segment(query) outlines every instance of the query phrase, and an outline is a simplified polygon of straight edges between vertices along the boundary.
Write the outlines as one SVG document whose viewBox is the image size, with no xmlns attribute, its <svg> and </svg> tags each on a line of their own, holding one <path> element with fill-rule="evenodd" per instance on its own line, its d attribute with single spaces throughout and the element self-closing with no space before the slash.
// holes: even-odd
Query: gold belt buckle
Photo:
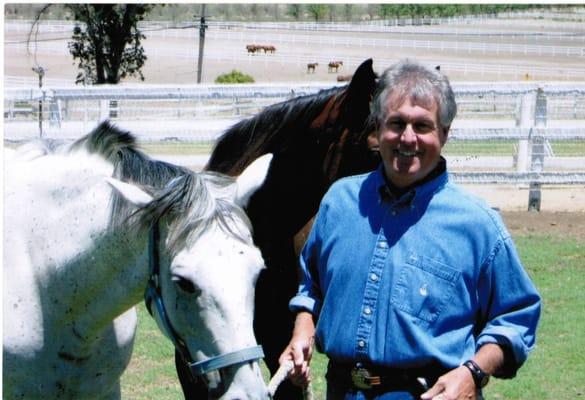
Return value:
<svg viewBox="0 0 585 400">
<path fill-rule="evenodd" d="M 369 370 L 361 367 L 354 367 L 351 372 L 351 377 L 353 385 L 357 388 L 365 390 L 371 389 L 375 386 L 381 384 L 381 380 L 380 376 L 372 376 Z"/>
</svg>

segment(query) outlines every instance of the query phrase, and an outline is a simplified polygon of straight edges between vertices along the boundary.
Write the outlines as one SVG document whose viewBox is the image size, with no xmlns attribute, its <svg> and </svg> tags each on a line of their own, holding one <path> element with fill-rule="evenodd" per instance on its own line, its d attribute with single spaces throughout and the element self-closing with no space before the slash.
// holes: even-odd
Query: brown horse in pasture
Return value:
<svg viewBox="0 0 585 400">
<path fill-rule="evenodd" d="M 259 48 L 260 46 L 252 44 L 248 44 L 250 45 L 246 45 L 247 52 L 252 54 L 259 50 Z"/>
<path fill-rule="evenodd" d="M 338 72 L 339 67 L 343 65 L 343 62 L 341 61 L 330 61 L 328 65 L 328 72 Z"/>
<path fill-rule="evenodd" d="M 313 63 L 308 63 L 307 66 L 307 73 L 313 73 L 315 72 L 315 68 L 319 65 L 318 64 L 317 62 Z"/>
<path fill-rule="evenodd" d="M 262 47 L 265 53 L 270 52 L 270 53 L 274 53 L 276 49 L 275 46 L 271 45 L 264 45 Z"/>
</svg>

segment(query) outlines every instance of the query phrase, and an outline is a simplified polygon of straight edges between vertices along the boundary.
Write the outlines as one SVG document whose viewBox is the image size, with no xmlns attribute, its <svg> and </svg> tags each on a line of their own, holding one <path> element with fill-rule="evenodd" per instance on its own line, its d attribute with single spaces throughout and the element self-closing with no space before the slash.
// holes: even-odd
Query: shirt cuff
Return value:
<svg viewBox="0 0 585 400">
<path fill-rule="evenodd" d="M 516 332 L 511 329 L 503 327 L 492 327 L 489 333 L 482 334 L 478 337 L 477 344 L 478 349 L 482 346 L 489 343 L 498 344 L 504 351 L 504 365 L 494 376 L 498 378 L 508 379 L 515 377 L 517 371 L 522 365 L 526 359 L 530 350 L 523 343 Z"/>
<path fill-rule="evenodd" d="M 314 315 L 318 315 L 319 310 L 321 305 L 313 298 L 301 295 L 297 295 L 290 300 L 289 305 L 289 310 L 295 313 L 301 311 L 305 311 L 309 312 Z"/>
</svg>

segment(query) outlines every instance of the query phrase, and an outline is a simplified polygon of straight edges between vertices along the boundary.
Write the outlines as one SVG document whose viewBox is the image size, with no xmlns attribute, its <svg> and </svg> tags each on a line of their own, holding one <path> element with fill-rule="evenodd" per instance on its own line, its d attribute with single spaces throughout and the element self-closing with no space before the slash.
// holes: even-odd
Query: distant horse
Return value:
<svg viewBox="0 0 585 400">
<path fill-rule="evenodd" d="M 343 62 L 341 61 L 330 61 L 328 65 L 328 72 L 338 72 L 339 67 L 343 65 Z"/>
<path fill-rule="evenodd" d="M 226 131 L 216 144 L 206 169 L 237 176 L 258 156 L 270 152 L 274 155 L 265 183 L 252 197 L 246 210 L 254 228 L 254 241 L 262 251 L 267 267 L 261 274 L 256 287 L 255 328 L 256 337 L 266 352 L 265 362 L 273 374 L 278 367 L 278 358 L 290 339 L 293 328 L 294 317 L 288 309 L 288 303 L 298 288 L 298 258 L 295 248 L 295 236 L 298 249 L 304 241 L 303 234 L 297 235 L 300 231 L 306 231 L 324 193 L 335 180 L 348 175 L 374 170 L 380 161 L 373 127 L 369 123 L 369 103 L 375 87 L 375 78 L 371 59 L 364 62 L 356 71 L 350 85 L 323 90 L 316 94 L 294 98 L 268 107 L 253 117 L 239 122 Z M 204 388 L 196 387 L 188 378 L 183 366 L 179 363 L 178 371 L 186 398 L 205 398 Z M 283 399 L 301 399 L 300 390 L 285 381 L 274 398 Z"/>
<path fill-rule="evenodd" d="M 233 399 L 267 399 L 268 395 L 257 360 L 263 356 L 253 334 L 253 302 L 255 282 L 264 264 L 259 250 L 253 245 L 250 222 L 236 201 L 243 206 L 262 181 L 270 156 L 257 160 L 237 180 L 215 173 L 196 174 L 184 168 L 149 159 L 137 150 L 132 136 L 104 122 L 91 133 L 65 148 L 31 147 L 22 155 L 12 150 L 5 166 L 3 292 L 3 399 L 105 399 L 120 398 L 119 380 L 131 357 L 137 322 L 134 306 L 145 297 L 147 305 L 165 335 L 171 339 L 190 373 L 206 380 L 212 398 Z"/>
<path fill-rule="evenodd" d="M 261 48 L 257 45 L 251 44 L 250 45 L 246 45 L 247 52 L 250 53 L 254 53 L 260 49 Z"/>
<path fill-rule="evenodd" d="M 319 65 L 318 64 L 317 62 L 313 63 L 308 63 L 307 66 L 307 73 L 313 73 L 315 72 L 315 68 Z"/>
<path fill-rule="evenodd" d="M 274 53 L 276 50 L 275 46 L 271 45 L 266 45 L 262 46 L 262 48 L 264 51 L 264 53 L 269 53 L 267 52 Z"/>
<path fill-rule="evenodd" d="M 337 80 L 338 82 L 351 81 L 352 77 L 352 74 L 347 74 L 349 75 L 339 75 L 337 76 Z"/>
</svg>

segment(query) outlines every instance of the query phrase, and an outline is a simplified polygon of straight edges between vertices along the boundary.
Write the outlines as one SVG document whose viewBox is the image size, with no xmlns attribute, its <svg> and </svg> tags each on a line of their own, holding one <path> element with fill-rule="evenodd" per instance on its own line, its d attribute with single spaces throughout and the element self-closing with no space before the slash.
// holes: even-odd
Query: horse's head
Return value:
<svg viewBox="0 0 585 400">
<path fill-rule="evenodd" d="M 323 165 L 323 172 L 329 183 L 344 176 L 367 172 L 375 169 L 380 160 L 374 125 L 369 121 L 370 107 L 370 102 L 373 97 L 376 83 L 376 76 L 372 67 L 372 60 L 368 59 L 361 64 L 353 75 L 350 84 L 344 88 L 335 96 L 331 98 L 319 116 L 312 121 L 310 128 L 317 131 L 318 140 L 322 145 L 327 146 L 326 155 Z"/>
<path fill-rule="evenodd" d="M 151 197 L 144 192 L 133 193 L 118 182 L 112 181 L 128 200 L 134 195 L 134 203 L 139 204 L 144 213 L 160 217 L 151 232 L 149 245 L 151 273 L 146 295 L 146 303 L 161 329 L 173 342 L 187 363 L 194 378 L 202 378 L 208 385 L 212 398 L 231 399 L 264 399 L 269 396 L 257 361 L 264 356 L 256 342 L 253 331 L 254 290 L 257 277 L 265 265 L 260 252 L 253 244 L 250 224 L 242 208 L 252 194 L 263 182 L 272 155 L 267 155 L 251 164 L 237 180 L 229 177 L 213 173 L 185 175 L 171 181 L 163 191 Z M 199 177 L 204 181 L 198 186 L 187 181 Z M 182 197 L 183 201 L 169 200 L 174 197 Z"/>
</svg>

